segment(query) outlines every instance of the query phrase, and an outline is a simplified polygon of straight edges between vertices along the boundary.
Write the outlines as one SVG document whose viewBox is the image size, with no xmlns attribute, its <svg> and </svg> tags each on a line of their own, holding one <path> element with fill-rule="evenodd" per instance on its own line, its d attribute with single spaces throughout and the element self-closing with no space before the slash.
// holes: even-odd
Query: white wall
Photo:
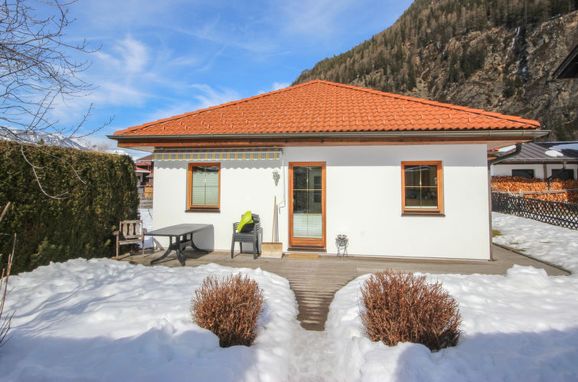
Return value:
<svg viewBox="0 0 578 382">
<path fill-rule="evenodd" d="M 195 242 L 200 248 L 209 249 L 230 249 L 233 223 L 238 221 L 243 213 L 248 210 L 260 215 L 264 232 L 264 241 L 271 241 L 271 223 L 273 212 L 274 196 L 281 193 L 281 180 L 276 187 L 273 177 L 274 170 L 281 172 L 280 161 L 275 160 L 261 161 L 221 161 L 221 183 L 220 212 L 186 212 L 186 184 L 188 161 L 155 161 L 154 191 L 153 202 L 153 227 L 158 228 L 183 223 L 205 223 L 214 225 L 214 233 L 203 232 L 195 238 Z"/>
<path fill-rule="evenodd" d="M 281 205 L 279 219 L 279 236 L 286 249 L 288 242 L 287 179 L 287 163 L 295 161 L 326 161 L 327 253 L 336 253 L 335 238 L 337 234 L 347 234 L 350 241 L 348 252 L 352 255 L 489 259 L 490 248 L 489 237 L 487 151 L 486 145 L 407 145 L 348 147 L 285 147 L 282 163 L 275 161 L 255 161 L 222 162 L 221 183 L 221 213 L 185 213 L 186 162 L 156 162 L 154 182 L 154 228 L 186 222 L 212 223 L 215 227 L 214 238 L 207 234 L 198 245 L 229 250 L 232 225 L 247 208 L 261 215 L 266 242 L 270 240 L 273 209 L 273 195 L 277 195 Z M 401 161 L 441 160 L 443 164 L 445 216 L 401 216 Z M 277 187 L 273 180 L 273 170 L 282 165 L 282 176 Z"/>
<path fill-rule="evenodd" d="M 492 166 L 492 176 L 512 176 L 512 169 L 534 169 L 535 178 L 544 179 L 544 165 L 540 164 L 497 164 Z M 561 164 L 547 164 L 547 177 L 552 176 L 552 169 L 561 169 L 565 167 Z M 574 164 L 567 164 L 565 168 L 568 169 L 573 169 L 575 178 L 576 179 L 578 169 L 578 165 Z"/>
</svg>

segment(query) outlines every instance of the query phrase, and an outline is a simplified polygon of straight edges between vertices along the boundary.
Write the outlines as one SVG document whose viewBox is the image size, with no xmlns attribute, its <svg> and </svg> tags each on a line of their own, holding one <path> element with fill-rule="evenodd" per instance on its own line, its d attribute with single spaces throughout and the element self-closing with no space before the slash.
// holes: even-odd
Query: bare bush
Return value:
<svg viewBox="0 0 578 382">
<path fill-rule="evenodd" d="M 421 343 L 433 351 L 456 345 L 459 339 L 461 319 L 457 302 L 445 291 L 440 283 L 427 283 L 425 276 L 415 276 L 411 273 L 385 271 L 374 274 L 367 280 L 362 288 L 362 300 L 365 308 L 362 314 L 362 320 L 369 338 L 373 341 L 380 341 L 389 346 L 393 346 L 401 342 Z"/>
<path fill-rule="evenodd" d="M 211 276 L 207 277 L 194 295 L 192 311 L 194 321 L 201 327 L 209 330 L 218 336 L 221 347 L 240 345 L 250 346 L 256 337 L 257 321 L 262 308 L 263 300 L 262 292 L 255 281 L 240 275 L 234 275 L 221 280 Z"/>
</svg>

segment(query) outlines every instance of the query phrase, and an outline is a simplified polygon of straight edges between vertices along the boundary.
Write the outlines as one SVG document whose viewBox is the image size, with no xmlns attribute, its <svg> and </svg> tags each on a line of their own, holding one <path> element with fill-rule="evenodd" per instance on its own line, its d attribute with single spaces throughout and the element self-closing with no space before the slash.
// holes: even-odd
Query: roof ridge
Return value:
<svg viewBox="0 0 578 382">
<path fill-rule="evenodd" d="M 319 82 L 338 87 L 348 88 L 350 89 L 393 98 L 400 99 L 411 102 L 419 103 L 427 105 L 446 108 L 446 109 L 462 111 L 498 119 L 502 119 L 514 122 L 528 124 L 540 127 L 541 125 L 539 121 L 509 115 L 496 112 L 491 112 L 480 109 L 473 108 L 430 100 L 417 97 L 403 95 L 353 85 L 346 84 L 323 80 L 315 80 L 304 83 Z"/>
<path fill-rule="evenodd" d="M 199 109 L 189 112 L 187 112 L 164 118 L 138 125 L 129 127 L 115 132 L 113 135 L 120 135 L 137 129 L 146 128 L 161 123 L 181 119 L 190 116 L 234 105 L 239 104 L 261 98 L 295 89 L 318 82 L 324 82 L 320 80 L 307 81 L 307 82 L 278 89 L 248 97 L 239 99 L 208 107 Z"/>
</svg>

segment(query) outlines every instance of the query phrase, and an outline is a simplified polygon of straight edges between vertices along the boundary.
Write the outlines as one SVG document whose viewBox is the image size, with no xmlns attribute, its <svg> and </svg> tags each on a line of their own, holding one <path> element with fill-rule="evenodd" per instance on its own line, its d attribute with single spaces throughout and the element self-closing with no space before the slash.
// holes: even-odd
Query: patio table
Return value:
<svg viewBox="0 0 578 382">
<path fill-rule="evenodd" d="M 193 241 L 193 235 L 196 233 L 213 227 L 213 224 L 179 224 L 162 228 L 148 232 L 144 235 L 149 236 L 168 237 L 170 242 L 169 246 L 161 257 L 158 258 L 151 261 L 151 265 L 164 259 L 174 250 L 181 265 L 185 266 L 185 256 L 184 251 L 188 245 L 195 250 L 201 252 L 208 253 L 208 251 L 198 248 Z"/>
</svg>

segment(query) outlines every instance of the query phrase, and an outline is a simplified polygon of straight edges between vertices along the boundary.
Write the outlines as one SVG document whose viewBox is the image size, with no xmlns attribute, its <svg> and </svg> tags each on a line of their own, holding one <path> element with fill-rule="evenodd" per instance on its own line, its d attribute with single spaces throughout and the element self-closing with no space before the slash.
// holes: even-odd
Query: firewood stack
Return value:
<svg viewBox="0 0 578 382">
<path fill-rule="evenodd" d="M 518 177 L 492 177 L 492 191 L 512 193 L 517 194 L 523 197 L 551 201 L 578 203 L 578 181 L 574 180 L 551 180 L 550 182 L 540 179 L 530 179 Z"/>
</svg>

